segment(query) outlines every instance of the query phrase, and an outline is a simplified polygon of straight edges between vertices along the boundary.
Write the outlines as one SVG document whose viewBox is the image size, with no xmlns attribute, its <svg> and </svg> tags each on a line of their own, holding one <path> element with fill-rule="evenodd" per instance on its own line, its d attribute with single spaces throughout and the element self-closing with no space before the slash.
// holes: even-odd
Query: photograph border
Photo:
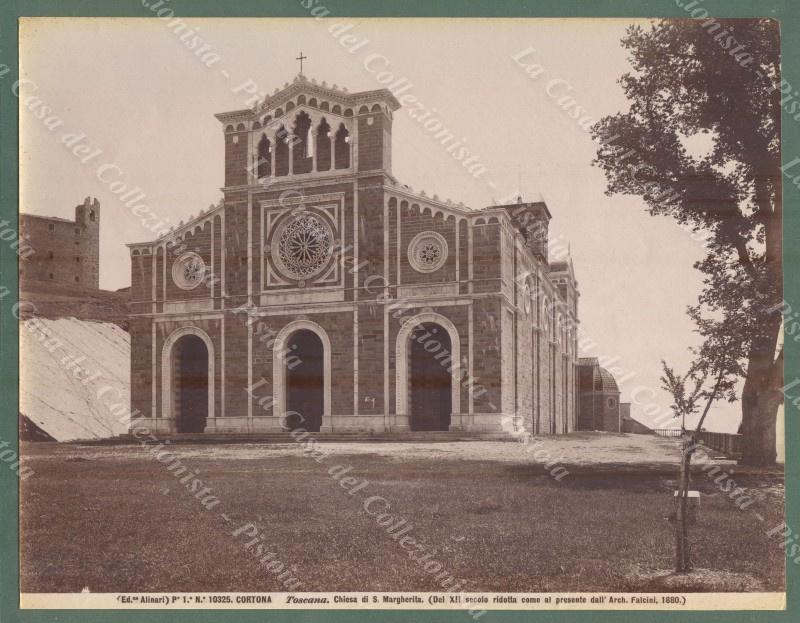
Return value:
<svg viewBox="0 0 800 623">
<path fill-rule="evenodd" d="M 293 621 L 342 623 L 384 621 L 467 622 L 465 611 L 419 610 L 183 610 L 179 612 L 167 610 L 19 610 L 19 481 L 12 469 L 0 470 L 3 503 L 0 507 L 0 623 L 58 621 L 62 623 L 125 621 L 130 622 L 276 622 Z M 0 218 L 17 223 L 19 202 L 19 102 L 12 89 L 19 72 L 19 18 L 40 16 L 67 17 L 151 17 L 141 0 L 4 0 L 0 5 L 0 66 L 11 69 L 0 77 Z M 401 3 L 382 0 L 324 0 L 320 3 L 343 17 L 434 17 L 687 18 L 687 11 L 679 5 L 691 0 L 516 0 L 405 0 Z M 17 254 L 6 244 L 0 245 L 0 386 L 3 413 L 0 417 L 0 440 L 19 451 L 18 433 L 19 367 L 18 321 L 14 313 L 18 297 Z M 526 620 L 555 622 L 626 621 L 641 623 L 660 621 L 734 623 L 754 620 L 752 611 L 682 611 L 677 609 L 656 611 L 492 610 L 482 620 L 501 622 Z M 722 18 L 770 17 L 780 22 L 782 59 L 795 62 L 782 65 L 783 76 L 793 85 L 800 86 L 800 3 L 793 0 L 700 0 L 711 16 Z M 170 0 L 169 7 L 182 17 L 291 17 L 313 19 L 299 0 Z M 798 533 L 800 529 L 800 463 L 796 449 L 800 446 L 800 411 L 788 401 L 784 406 L 786 445 L 796 450 L 786 453 L 785 479 L 793 485 L 785 487 L 787 523 Z M 759 622 L 776 623 L 800 620 L 799 564 L 786 561 L 787 611 L 758 611 Z M 783 175 L 784 240 L 800 241 L 800 189 L 788 173 Z M 800 303 L 800 246 L 796 241 L 793 249 L 784 245 L 785 301 Z M 800 123 L 784 117 L 782 128 L 782 164 L 800 156 Z M 785 381 L 800 378 L 800 350 L 796 341 L 785 342 Z"/>
</svg>

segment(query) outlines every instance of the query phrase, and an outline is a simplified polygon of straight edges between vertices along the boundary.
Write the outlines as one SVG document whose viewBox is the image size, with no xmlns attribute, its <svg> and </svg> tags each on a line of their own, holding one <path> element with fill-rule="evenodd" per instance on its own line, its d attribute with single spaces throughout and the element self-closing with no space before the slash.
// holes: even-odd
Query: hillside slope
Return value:
<svg viewBox="0 0 800 623">
<path fill-rule="evenodd" d="M 54 282 L 44 282 L 31 279 L 20 278 L 20 300 L 25 302 L 22 311 L 25 317 L 36 316 L 55 319 L 73 317 L 84 320 L 115 323 L 123 328 L 127 328 L 129 289 L 125 289 L 115 292 Z"/>
<path fill-rule="evenodd" d="M 20 414 L 36 427 L 57 441 L 66 441 L 112 437 L 127 432 L 130 397 L 130 336 L 116 324 L 80 320 L 73 318 L 49 319 L 36 317 L 20 323 Z"/>
</svg>

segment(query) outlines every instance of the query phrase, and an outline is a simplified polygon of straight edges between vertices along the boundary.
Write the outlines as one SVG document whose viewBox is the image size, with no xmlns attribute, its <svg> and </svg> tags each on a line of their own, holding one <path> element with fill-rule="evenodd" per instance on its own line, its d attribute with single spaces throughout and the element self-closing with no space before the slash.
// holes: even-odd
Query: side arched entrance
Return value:
<svg viewBox="0 0 800 623">
<path fill-rule="evenodd" d="M 412 431 L 448 431 L 453 423 L 453 414 L 460 414 L 460 343 L 457 329 L 450 320 L 436 313 L 424 313 L 409 319 L 402 326 L 397 338 L 397 391 L 396 414 L 407 416 L 409 427 Z"/>
<path fill-rule="evenodd" d="M 451 341 L 445 329 L 436 323 L 425 323 L 415 328 L 410 337 L 409 364 L 410 427 L 412 431 L 449 431 L 452 411 L 452 378 L 447 366 L 442 364 L 435 356 L 444 352 L 451 352 Z"/>
<path fill-rule="evenodd" d="M 164 417 L 173 419 L 175 431 L 181 433 L 196 433 L 205 431 L 208 418 L 213 417 L 214 391 L 213 383 L 214 373 L 214 354 L 213 345 L 208 335 L 200 329 L 192 327 L 185 327 L 172 333 L 164 344 L 162 352 L 162 387 L 163 413 Z"/>
</svg>

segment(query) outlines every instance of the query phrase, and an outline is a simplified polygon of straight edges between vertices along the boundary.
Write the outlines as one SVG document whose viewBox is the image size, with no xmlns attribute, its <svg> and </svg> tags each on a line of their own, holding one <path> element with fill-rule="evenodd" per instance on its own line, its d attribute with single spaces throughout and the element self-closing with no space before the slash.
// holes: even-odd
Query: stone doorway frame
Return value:
<svg viewBox="0 0 800 623">
<path fill-rule="evenodd" d="M 161 418 L 173 420 L 177 426 L 177 419 L 174 409 L 174 401 L 173 354 L 175 345 L 183 336 L 192 335 L 198 337 L 205 343 L 208 357 L 208 398 L 207 421 L 212 420 L 216 417 L 215 402 L 215 352 L 213 342 L 208 334 L 200 328 L 191 326 L 185 326 L 173 331 L 167 338 L 162 347 L 161 363 L 162 367 L 162 399 Z"/>
<path fill-rule="evenodd" d="M 402 324 L 397 336 L 395 366 L 396 364 L 396 415 L 406 417 L 410 426 L 409 399 L 409 345 L 410 337 L 414 329 L 421 325 L 428 323 L 436 324 L 446 330 L 450 338 L 451 346 L 451 419 L 450 430 L 460 427 L 461 405 L 460 395 L 461 377 L 461 352 L 460 337 L 456 327 L 449 319 L 442 315 L 434 312 L 426 312 L 407 318 Z"/>
<path fill-rule="evenodd" d="M 320 339 L 323 349 L 323 407 L 321 432 L 331 431 L 331 342 L 325 330 L 318 324 L 309 320 L 296 320 L 287 324 L 278 332 L 273 345 L 273 367 L 274 413 L 284 421 L 287 401 L 286 394 L 286 367 L 283 353 L 286 345 L 292 334 L 300 330 L 308 330 L 316 334 Z"/>
</svg>

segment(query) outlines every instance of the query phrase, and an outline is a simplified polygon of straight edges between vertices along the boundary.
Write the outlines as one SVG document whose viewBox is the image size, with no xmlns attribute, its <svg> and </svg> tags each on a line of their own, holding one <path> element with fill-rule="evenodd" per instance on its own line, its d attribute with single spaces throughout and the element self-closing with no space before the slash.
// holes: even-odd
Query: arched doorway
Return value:
<svg viewBox="0 0 800 623">
<path fill-rule="evenodd" d="M 285 381 L 286 410 L 289 414 L 286 419 L 287 426 L 292 429 L 302 428 L 310 432 L 319 432 L 325 407 L 325 380 L 324 375 L 325 367 L 323 342 L 315 332 L 308 329 L 301 329 L 292 333 L 286 342 Z"/>
<path fill-rule="evenodd" d="M 416 326 L 410 335 L 409 359 L 410 427 L 412 431 L 449 431 L 453 407 L 452 400 L 452 377 L 449 358 L 452 354 L 451 340 L 447 330 L 435 323 L 426 323 Z"/>
<path fill-rule="evenodd" d="M 176 422 L 176 430 L 180 433 L 191 433 L 204 432 L 208 416 L 209 396 L 209 352 L 203 339 L 196 335 L 188 334 L 178 338 L 173 347 L 172 367 L 173 391 L 173 411 Z"/>
</svg>

